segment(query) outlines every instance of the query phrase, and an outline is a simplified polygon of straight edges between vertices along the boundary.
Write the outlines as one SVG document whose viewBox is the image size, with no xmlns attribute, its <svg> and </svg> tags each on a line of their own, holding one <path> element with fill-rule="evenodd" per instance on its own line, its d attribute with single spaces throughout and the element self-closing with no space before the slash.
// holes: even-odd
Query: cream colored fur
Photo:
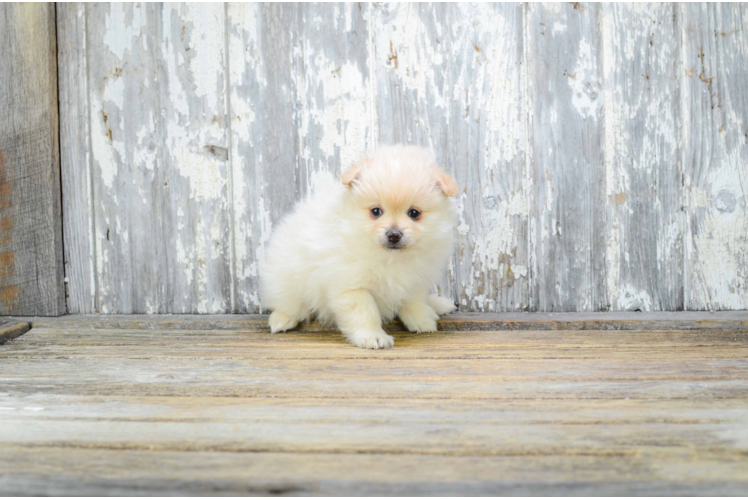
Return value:
<svg viewBox="0 0 748 500">
<path fill-rule="evenodd" d="M 453 230 L 456 216 L 454 199 L 457 189 L 453 179 L 435 165 L 433 154 L 422 148 L 410 146 L 386 146 L 355 165 L 341 176 L 342 182 L 323 185 L 310 197 L 298 204 L 292 213 L 284 218 L 273 233 L 260 269 L 261 299 L 263 307 L 273 311 L 268 322 L 272 332 L 285 331 L 312 317 L 339 328 L 352 344 L 364 348 L 390 348 L 395 340 L 382 329 L 382 323 L 398 315 L 410 331 L 421 332 L 436 331 L 438 316 L 452 312 L 456 307 L 450 299 L 428 295 L 428 291 L 444 273 L 453 247 Z M 402 232 L 401 249 L 388 248 L 387 230 L 396 229 Z M 412 208 L 422 214 L 415 220 L 408 214 Z M 384 212 L 377 218 L 371 210 L 376 207 Z"/>
</svg>

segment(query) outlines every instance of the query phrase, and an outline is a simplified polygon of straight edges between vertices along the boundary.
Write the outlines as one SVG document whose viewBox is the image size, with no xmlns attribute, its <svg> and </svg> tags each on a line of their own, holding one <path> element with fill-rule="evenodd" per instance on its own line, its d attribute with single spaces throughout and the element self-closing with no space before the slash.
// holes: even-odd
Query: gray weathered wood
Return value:
<svg viewBox="0 0 748 500">
<path fill-rule="evenodd" d="M 744 330 L 698 329 L 686 331 L 449 331 L 432 334 L 396 333 L 396 348 L 382 351 L 357 350 L 331 331 L 276 334 L 239 329 L 198 331 L 185 322 L 180 329 L 155 330 L 141 321 L 158 321 L 149 316 L 129 321 L 144 328 L 99 328 L 70 317 L 51 319 L 0 349 L 0 493 L 176 494 L 229 493 L 404 494 L 632 494 L 737 493 L 748 484 L 748 364 L 748 338 Z M 718 313 L 649 313 L 656 317 L 747 317 L 745 312 Z M 601 316 L 638 316 L 629 312 Z"/>
<path fill-rule="evenodd" d="M 748 311 L 690 312 L 660 312 L 638 313 L 626 312 L 604 313 L 458 313 L 441 318 L 438 322 L 439 330 L 445 331 L 543 330 L 592 330 L 617 331 L 711 329 L 738 330 L 748 329 Z M 74 315 L 51 319 L 39 318 L 16 318 L 22 321 L 27 321 L 40 328 L 82 329 L 173 330 L 217 330 L 269 331 L 266 315 L 244 315 Z M 316 322 L 303 323 L 298 327 L 298 331 L 325 331 L 325 327 Z M 386 330 L 404 331 L 404 327 L 398 320 L 385 325 Z"/>
<path fill-rule="evenodd" d="M 90 313 L 98 311 L 96 299 L 95 244 L 93 222 L 94 211 L 92 194 L 91 155 L 87 69 L 86 5 L 79 3 L 61 3 L 56 6 L 57 14 L 58 76 L 61 154 L 60 158 L 62 191 L 64 240 L 67 311 L 71 313 Z"/>
<path fill-rule="evenodd" d="M 88 4 L 87 9 L 88 62 L 96 260 L 97 311 L 104 313 L 129 312 L 181 312 L 204 313 L 228 311 L 230 304 L 230 218 L 227 211 L 229 186 L 225 53 L 225 19 L 223 5 L 171 4 Z"/>
<path fill-rule="evenodd" d="M 101 496 L 166 495 L 303 496 L 679 496 L 742 496 L 748 484 L 744 474 L 745 463 L 727 458 L 681 458 L 621 455 L 605 456 L 584 456 L 460 457 L 366 454 L 341 456 L 336 454 L 256 453 L 236 453 L 226 452 L 192 453 L 163 451 L 48 448 L 42 457 L 36 449 L 10 446 L 0 449 L 0 457 L 7 473 L 0 477 L 0 491 L 7 496 L 40 495 Z M 126 475 L 113 474 L 112 466 L 115 462 L 128 470 Z"/>
<path fill-rule="evenodd" d="M 30 328 L 29 323 L 22 321 L 18 321 L 11 319 L 4 318 L 0 320 L 0 344 L 3 344 L 20 336 L 27 332 Z"/>
<path fill-rule="evenodd" d="M 296 116 L 296 80 L 301 48 L 298 38 L 298 7 L 293 4 L 246 4 L 232 3 L 227 6 L 229 36 L 228 41 L 230 74 L 232 182 L 233 235 L 235 256 L 234 277 L 235 298 L 233 312 L 258 312 L 260 308 L 258 289 L 258 260 L 264 256 L 264 249 L 273 227 L 285 213 L 291 210 L 297 198 L 298 185 L 297 162 L 299 134 Z"/>
<path fill-rule="evenodd" d="M 56 41 L 55 30 L 55 6 L 50 3 L 5 3 L 0 9 L 0 314 L 22 314 L 59 315 L 65 312 L 64 272 L 63 267 L 58 128 Z"/>
<path fill-rule="evenodd" d="M 532 271 L 533 305 L 539 311 L 580 311 L 609 309 L 606 287 L 606 247 L 605 186 L 603 120 L 602 34 L 599 29 L 601 9 L 599 4 L 527 4 L 527 45 L 528 96 L 531 113 L 530 138 L 533 169 L 532 179 L 536 187 L 532 213 L 531 246 L 534 252 Z"/>
<path fill-rule="evenodd" d="M 745 6 L 534 4 L 228 4 L 221 6 L 61 6 L 60 29 L 66 48 L 60 47 L 64 184 L 70 310 L 76 312 L 219 312 L 260 313 L 257 267 L 275 223 L 318 183 L 346 169 L 355 159 L 380 143 L 402 142 L 429 145 L 460 185 L 456 254 L 438 289 L 457 298 L 464 311 L 560 311 L 745 309 L 748 305 L 746 186 L 743 75 L 747 66 Z M 85 143 L 84 127 L 91 129 L 91 145 Z"/>
<path fill-rule="evenodd" d="M 683 62 L 680 74 L 683 91 L 683 157 L 685 196 L 683 200 L 687 213 L 685 249 L 685 306 L 689 309 L 748 309 L 748 84 L 748 6 L 743 3 L 729 4 L 680 4 Z"/>
<path fill-rule="evenodd" d="M 164 398 L 129 396 L 111 399 L 104 405 L 93 396 L 37 394 L 2 397 L 2 407 L 17 410 L 3 419 L 7 430 L 14 431 L 2 439 L 3 445 L 51 444 L 62 439 L 72 448 L 191 451 L 273 452 L 354 454 L 359 453 L 493 457 L 522 454 L 522 447 L 539 455 L 558 454 L 572 456 L 583 453 L 594 456 L 606 455 L 606 439 L 621 456 L 662 448 L 673 442 L 703 446 L 704 434 L 725 433 L 741 440 L 748 432 L 742 421 L 748 414 L 745 408 L 735 404 L 719 405 L 711 411 L 700 404 L 677 413 L 678 405 L 666 400 L 650 404 L 581 404 L 576 401 L 557 401 L 557 414 L 541 421 L 548 408 L 533 408 L 530 402 L 517 401 L 503 416 L 487 402 L 457 401 L 447 399 L 434 406 L 422 401 L 381 403 L 365 398 L 346 398 L 335 401 L 303 398 L 284 404 L 263 404 L 252 398 L 215 402 L 206 397 Z M 668 425 L 656 425 L 655 411 Z M 640 428 L 635 440 L 630 437 L 634 425 Z M 334 437 L 324 432 L 331 427 L 337 428 Z M 534 429 L 534 433 L 520 434 L 529 428 Z M 689 360 L 699 367 L 704 362 Z M 22 410 L 31 405 L 39 410 Z M 210 432 L 199 430 L 208 424 Z M 250 438 L 237 441 L 237 436 Z"/>
<path fill-rule="evenodd" d="M 605 176 L 608 225 L 606 253 L 608 302 L 613 310 L 683 310 L 683 211 L 682 173 L 678 146 L 680 117 L 679 84 L 680 79 L 679 34 L 676 18 L 677 5 L 668 3 L 652 4 L 609 3 L 602 6 L 605 89 Z"/>
<path fill-rule="evenodd" d="M 376 77 L 375 56 L 371 41 L 373 34 L 371 20 L 376 7 L 369 4 L 346 3 L 340 4 L 298 4 L 298 45 L 301 57 L 294 61 L 297 115 L 299 138 L 297 198 L 306 196 L 323 177 L 335 178 L 375 146 L 378 141 L 374 91 Z"/>
</svg>

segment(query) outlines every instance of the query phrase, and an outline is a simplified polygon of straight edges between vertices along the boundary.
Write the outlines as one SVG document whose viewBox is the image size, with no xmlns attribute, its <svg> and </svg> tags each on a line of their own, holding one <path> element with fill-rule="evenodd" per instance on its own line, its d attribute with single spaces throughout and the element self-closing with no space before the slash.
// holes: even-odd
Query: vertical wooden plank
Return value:
<svg viewBox="0 0 748 500">
<path fill-rule="evenodd" d="M 686 308 L 692 310 L 748 309 L 748 7 L 745 3 L 723 4 L 703 4 L 679 4 L 682 20 L 683 62 L 681 73 L 683 88 L 683 107 L 684 183 L 687 194 L 686 271 Z"/>
<path fill-rule="evenodd" d="M 297 65 L 301 55 L 298 39 L 298 7 L 293 4 L 244 4 L 232 3 L 227 6 L 231 119 L 231 146 L 234 214 L 233 218 L 235 258 L 235 313 L 256 312 L 260 311 L 257 262 L 263 258 L 265 245 L 269 239 L 273 224 L 294 206 L 299 181 L 297 171 L 298 135 L 295 88 Z"/>
<path fill-rule="evenodd" d="M 613 310 L 683 310 L 683 260 L 682 253 L 683 223 L 680 157 L 678 148 L 680 63 L 678 46 L 680 39 L 676 24 L 676 6 L 672 4 L 647 4 L 612 3 L 603 5 L 603 28 L 605 91 L 605 162 L 608 224 L 607 245 L 607 288 L 609 302 Z"/>
<path fill-rule="evenodd" d="M 522 311 L 530 308 L 528 233 L 531 183 L 526 162 L 527 136 L 525 125 L 526 102 L 523 98 L 523 5 L 510 3 L 483 5 L 478 4 L 452 5 L 445 20 L 460 19 L 465 21 L 456 33 L 448 21 L 451 47 L 445 58 L 450 78 L 448 139 L 449 161 L 461 189 L 457 255 L 456 259 L 458 300 L 462 309 L 477 311 Z"/>
<path fill-rule="evenodd" d="M 161 82 L 162 121 L 168 153 L 163 155 L 167 186 L 162 200 L 166 235 L 175 235 L 165 251 L 169 273 L 165 306 L 170 312 L 223 313 L 231 312 L 231 238 L 229 148 L 226 64 L 226 12 L 223 4 L 180 3 L 164 4 L 161 21 L 161 36 L 162 58 L 166 79 Z"/>
<path fill-rule="evenodd" d="M 63 231 L 65 258 L 65 269 L 68 312 L 85 314 L 96 312 L 95 260 L 90 158 L 89 108 L 86 51 L 86 6 L 81 3 L 59 3 L 57 9 L 58 75 L 60 128 L 60 164 L 61 168 Z"/>
<path fill-rule="evenodd" d="M 536 195 L 531 222 L 532 244 L 535 253 L 532 274 L 534 301 L 540 311 L 588 311 L 608 309 L 606 289 L 605 248 L 606 221 L 605 206 L 605 172 L 603 162 L 603 111 L 600 18 L 600 4 L 576 4 L 528 4 L 527 20 L 529 97 L 531 101 L 532 123 L 530 128 L 534 173 L 533 178 Z"/>
<path fill-rule="evenodd" d="M 55 7 L 53 3 L 5 3 L 0 8 L 0 126 L 0 314 L 31 315 L 59 315 L 65 313 L 65 307 L 59 160 Z"/>
<path fill-rule="evenodd" d="M 159 81 L 157 58 L 160 51 L 158 32 L 160 15 L 155 5 L 87 4 L 87 48 L 92 184 L 92 197 L 96 279 L 98 283 L 96 310 L 102 313 L 167 312 L 166 307 L 158 307 L 165 295 L 166 261 L 162 251 L 166 236 L 163 230 L 159 193 L 166 188 L 158 153 L 164 148 L 161 135 Z"/>
<path fill-rule="evenodd" d="M 459 301 L 461 309 L 488 311 L 523 310 L 530 307 L 527 235 L 529 178 L 526 167 L 526 139 L 522 93 L 522 8 L 520 4 L 401 4 L 380 6 L 375 10 L 373 31 L 378 87 L 377 95 L 380 139 L 384 142 L 416 143 L 432 147 L 443 165 L 454 174 L 461 188 L 458 200 L 460 211 L 457 254 L 450 270 L 449 282 L 444 283 Z"/>
<path fill-rule="evenodd" d="M 227 312 L 230 307 L 230 232 L 228 200 L 228 147 L 224 60 L 224 32 L 225 13 L 222 5 L 154 4 L 89 4 L 88 49 L 94 208 L 98 310 L 103 313 L 168 312 L 210 313 Z"/>
<path fill-rule="evenodd" d="M 299 135 L 299 159 L 298 164 L 299 186 L 297 197 L 304 197 L 317 183 L 337 178 L 337 174 L 347 169 L 368 151 L 374 148 L 377 140 L 377 125 L 374 92 L 376 81 L 371 63 L 373 58 L 368 22 L 372 8 L 370 4 L 345 3 L 310 4 L 299 4 L 299 46 L 302 57 L 296 72 L 296 88 Z"/>
</svg>

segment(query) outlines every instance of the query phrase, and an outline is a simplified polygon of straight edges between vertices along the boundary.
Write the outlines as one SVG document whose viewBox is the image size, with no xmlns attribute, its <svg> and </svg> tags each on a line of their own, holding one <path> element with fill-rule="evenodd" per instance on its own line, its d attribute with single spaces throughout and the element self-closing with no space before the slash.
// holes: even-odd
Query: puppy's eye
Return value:
<svg viewBox="0 0 748 500">
<path fill-rule="evenodd" d="M 375 217 L 377 217 L 381 216 L 383 212 L 381 208 L 377 207 L 375 207 L 370 210 L 371 214 Z"/>
<path fill-rule="evenodd" d="M 408 212 L 408 216 L 411 218 L 415 220 L 416 219 L 421 215 L 421 212 L 415 209 L 411 208 Z"/>
</svg>

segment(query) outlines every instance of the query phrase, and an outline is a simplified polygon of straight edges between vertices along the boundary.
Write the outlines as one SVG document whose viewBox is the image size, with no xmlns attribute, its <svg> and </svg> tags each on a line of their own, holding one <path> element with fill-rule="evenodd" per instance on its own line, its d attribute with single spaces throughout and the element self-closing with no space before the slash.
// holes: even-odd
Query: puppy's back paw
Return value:
<svg viewBox="0 0 748 500">
<path fill-rule="evenodd" d="M 378 332 L 358 332 L 349 337 L 350 342 L 357 347 L 368 349 L 377 349 L 392 348 L 394 345 L 394 337 L 390 336 L 382 330 Z"/>
<path fill-rule="evenodd" d="M 422 302 L 412 302 L 404 306 L 397 315 L 409 331 L 420 333 L 437 331 L 437 324 L 438 316 L 434 310 L 428 305 Z"/>
<path fill-rule="evenodd" d="M 445 315 L 455 311 L 457 308 L 454 302 L 449 299 L 444 297 L 440 297 L 436 295 L 430 295 L 427 299 L 429 306 L 439 315 Z"/>
<path fill-rule="evenodd" d="M 276 310 L 277 311 L 273 311 L 269 318 L 268 323 L 271 330 L 271 333 L 284 332 L 297 326 L 299 320 L 280 311 Z"/>
</svg>

